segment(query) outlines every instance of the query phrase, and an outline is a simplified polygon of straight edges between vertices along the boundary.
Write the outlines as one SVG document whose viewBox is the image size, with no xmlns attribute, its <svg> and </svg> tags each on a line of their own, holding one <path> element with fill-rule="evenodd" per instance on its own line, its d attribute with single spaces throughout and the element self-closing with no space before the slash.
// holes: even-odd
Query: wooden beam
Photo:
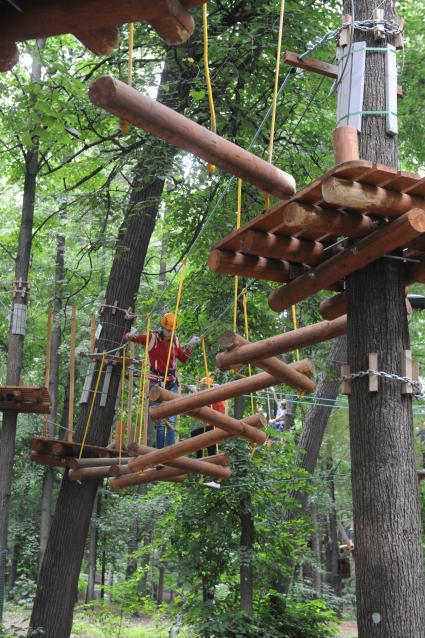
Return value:
<svg viewBox="0 0 425 638">
<path fill-rule="evenodd" d="M 166 418 L 175 414 L 180 414 L 185 413 L 189 416 L 199 419 L 208 424 L 213 425 L 229 433 L 234 436 L 239 436 L 253 442 L 263 444 L 267 438 L 265 434 L 254 427 L 247 425 L 244 421 L 240 421 L 206 406 L 221 400 L 221 398 L 211 398 L 211 394 L 205 396 L 206 394 L 225 388 L 222 393 L 229 398 L 235 395 L 229 394 L 227 387 L 230 384 L 226 384 L 217 388 L 212 388 L 201 392 L 175 399 L 171 392 L 163 388 L 158 385 L 153 387 L 150 393 L 150 400 L 157 402 L 167 402 L 162 405 L 150 408 L 150 415 L 155 420 Z M 167 413 L 166 417 L 160 414 L 165 412 Z M 198 403 L 198 405 L 189 405 Z"/>
<path fill-rule="evenodd" d="M 31 461 L 37 464 L 43 465 L 51 467 L 58 467 L 65 468 L 74 467 L 73 459 L 68 458 L 64 457 L 59 457 L 46 454 L 42 454 L 33 450 L 31 453 Z"/>
<path fill-rule="evenodd" d="M 228 467 L 229 461 L 229 456 L 225 454 L 220 454 L 209 456 L 202 459 L 194 459 L 183 457 L 177 458 L 169 462 L 167 465 L 181 471 L 195 473 L 220 479 L 225 479 L 230 477 L 231 473 Z M 134 444 L 133 448 L 138 456 L 147 454 L 152 452 L 156 452 L 155 448 Z M 126 473 L 132 473 L 129 467 L 123 472 Z"/>
<path fill-rule="evenodd" d="M 170 468 L 154 469 L 148 470 L 142 474 L 133 473 L 116 478 L 110 481 L 110 486 L 112 490 L 118 490 L 127 487 L 159 481 L 166 481 L 170 480 L 172 481 L 186 477 L 186 474 L 182 474 L 180 470 L 169 467 Z"/>
<path fill-rule="evenodd" d="M 270 281 L 283 282 L 289 282 L 290 264 L 282 260 L 270 259 L 244 254 L 240 252 L 233 252 L 215 249 L 210 254 L 208 260 L 208 265 L 211 271 L 216 273 L 234 275 Z"/>
<path fill-rule="evenodd" d="M 363 268 L 386 253 L 401 247 L 425 231 L 425 211 L 413 209 L 388 224 L 382 226 L 372 233 L 361 240 L 355 245 L 332 257 L 318 266 L 310 273 L 304 274 L 293 280 L 284 287 L 278 289 L 269 296 L 269 305 L 275 312 L 280 312 L 323 289 L 339 279 L 355 271 Z"/>
<path fill-rule="evenodd" d="M 92 102 L 111 113 L 152 134 L 217 166 L 277 197 L 282 198 L 295 193 L 295 181 L 293 177 L 233 143 L 228 141 L 162 104 L 142 94 L 133 88 L 111 76 L 105 76 L 96 80 L 90 88 L 89 95 Z"/>
<path fill-rule="evenodd" d="M 235 348 L 229 352 L 223 352 L 216 355 L 216 365 L 222 370 L 227 370 L 237 365 L 243 365 L 253 361 L 263 360 L 272 357 L 316 344 L 346 334 L 347 328 L 347 320 L 345 316 L 332 321 L 323 321 L 319 323 L 304 327 L 252 343 Z"/>
<path fill-rule="evenodd" d="M 170 0 L 108 0 L 106 5 L 104 0 L 73 0 L 71 5 L 65 0 L 39 0 L 37 1 L 26 1 L 22 12 L 18 12 L 11 4 L 1 5 L 0 44 L 8 43 L 68 33 L 77 34 L 84 32 L 98 31 L 102 29 L 131 22 L 148 21 L 169 44 L 181 44 L 189 38 L 194 29 L 193 19 L 184 6 L 186 1 Z M 199 0 L 198 5 L 203 3 Z"/>
<path fill-rule="evenodd" d="M 414 208 L 425 210 L 425 198 L 406 194 L 376 186 L 360 183 L 355 181 L 342 179 L 334 177 L 330 177 L 322 183 L 322 195 L 326 202 L 333 205 L 366 211 L 370 214 L 386 217 L 397 217 Z"/>
<path fill-rule="evenodd" d="M 13 69 L 19 60 L 19 50 L 15 42 L 0 45 L 0 72 L 7 72 Z"/>
<path fill-rule="evenodd" d="M 344 292 L 324 300 L 320 303 L 319 310 L 324 319 L 331 320 L 346 314 L 347 310 L 346 296 Z"/>
<path fill-rule="evenodd" d="M 171 446 L 166 447 L 146 455 L 141 455 L 129 463 L 129 469 L 134 472 L 140 471 L 148 467 L 153 467 L 159 464 L 166 463 L 179 459 L 184 455 L 221 443 L 233 437 L 233 435 L 218 428 L 217 428 L 179 442 Z M 264 427 L 266 420 L 262 415 L 254 415 L 243 420 L 243 424 L 250 427 Z"/>
<path fill-rule="evenodd" d="M 319 242 L 298 239 L 294 237 L 287 237 L 280 235 L 252 230 L 248 230 L 241 236 L 240 243 L 241 252 L 261 257 L 283 260 L 283 259 L 298 263 L 305 263 L 311 265 L 315 265 L 324 259 L 327 255 L 323 253 L 325 246 Z"/>
<path fill-rule="evenodd" d="M 78 482 L 86 480 L 98 480 L 102 478 L 115 476 L 119 476 L 120 472 L 118 467 L 109 465 L 110 466 L 98 467 L 89 467 L 78 469 L 70 469 L 68 473 L 68 479 L 73 482 Z"/>
<path fill-rule="evenodd" d="M 120 40 L 120 29 L 116 25 L 97 29 L 74 32 L 75 37 L 77 37 L 80 42 L 96 55 L 105 56 L 110 54 L 119 46 Z"/>
</svg>

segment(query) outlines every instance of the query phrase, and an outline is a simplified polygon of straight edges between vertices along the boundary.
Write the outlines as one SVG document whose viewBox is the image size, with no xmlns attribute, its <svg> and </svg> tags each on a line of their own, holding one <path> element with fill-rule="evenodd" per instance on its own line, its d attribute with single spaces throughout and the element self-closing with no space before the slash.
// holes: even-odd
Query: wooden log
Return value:
<svg viewBox="0 0 425 638">
<path fill-rule="evenodd" d="M 234 275 L 270 281 L 285 282 L 289 282 L 290 265 L 287 261 L 271 259 L 244 254 L 240 252 L 233 252 L 215 249 L 210 253 L 208 260 L 208 265 L 211 271 L 216 273 Z"/>
<path fill-rule="evenodd" d="M 122 457 L 120 460 L 119 457 L 100 457 L 96 458 L 78 458 L 74 459 L 74 469 L 81 469 L 89 467 L 117 466 L 121 464 L 125 465 L 130 461 L 132 457 Z"/>
<path fill-rule="evenodd" d="M 67 450 L 66 445 L 58 441 L 51 444 L 50 451 L 52 455 L 59 456 L 63 455 Z"/>
<path fill-rule="evenodd" d="M 285 373 L 287 367 L 307 377 L 314 375 L 314 366 L 310 360 L 306 359 L 292 364 L 288 364 L 275 357 L 257 360 L 249 362 L 252 364 L 273 376 L 278 377 Z M 252 344 L 252 343 L 234 332 L 226 332 L 219 340 L 219 345 L 227 350 Z"/>
<path fill-rule="evenodd" d="M 357 239 L 371 233 L 377 227 L 378 222 L 371 219 L 365 215 L 361 215 L 338 211 L 324 207 L 313 206 L 299 202 L 291 202 L 284 208 L 283 215 L 283 222 L 272 231 L 275 233 L 286 233 L 290 235 L 306 232 L 313 234 L 317 237 L 326 235 L 337 236 L 344 236 Z"/>
<path fill-rule="evenodd" d="M 252 361 L 263 360 L 275 356 L 320 343 L 345 334 L 347 330 L 347 320 L 345 316 L 332 321 L 326 321 L 300 328 L 295 331 L 291 331 L 252 343 L 235 348 L 229 352 L 218 353 L 216 357 L 216 364 L 222 370 L 227 370 L 239 364 L 246 364 Z"/>
<path fill-rule="evenodd" d="M 347 310 L 346 297 L 345 293 L 341 293 L 325 300 L 320 303 L 319 310 L 324 319 L 331 320 L 346 314 Z"/>
<path fill-rule="evenodd" d="M 0 72 L 7 72 L 13 69 L 19 60 L 19 50 L 15 42 L 3 44 L 0 45 Z"/>
<path fill-rule="evenodd" d="M 2 20 L 0 24 L 0 43 L 13 42 L 68 33 L 80 33 L 83 27 L 84 31 L 93 31 L 131 22 L 147 21 L 171 44 L 181 44 L 189 38 L 194 29 L 193 19 L 184 7 L 187 2 L 175 0 L 108 0 L 107 9 L 103 0 L 74 0 L 70 6 L 65 2 L 58 2 L 54 0 L 40 0 L 36 2 L 26 2 L 24 12 L 19 12 L 11 5 L 2 6 Z M 199 0 L 198 5 L 203 3 Z"/>
<path fill-rule="evenodd" d="M 182 474 L 181 470 L 169 467 L 171 468 L 154 469 L 148 470 L 142 474 L 134 473 L 122 476 L 111 480 L 109 484 L 112 490 L 118 490 L 126 487 L 164 480 L 171 480 L 179 478 L 186 475 Z"/>
<path fill-rule="evenodd" d="M 359 160 L 358 132 L 356 128 L 344 125 L 337 128 L 333 131 L 333 144 L 335 163 L 337 165 L 345 162 Z"/>
<path fill-rule="evenodd" d="M 74 467 L 74 459 L 70 458 L 62 457 L 58 457 L 40 453 L 32 450 L 31 455 L 31 461 L 35 463 L 51 467 L 58 467 L 67 468 Z"/>
<path fill-rule="evenodd" d="M 100 29 L 86 30 L 73 33 L 74 36 L 78 38 L 82 44 L 95 54 L 101 56 L 109 55 L 115 49 L 119 46 L 120 38 L 120 31 L 117 25 L 106 27 Z"/>
<path fill-rule="evenodd" d="M 93 467 L 89 467 L 78 469 L 70 469 L 68 473 L 68 479 L 73 482 L 88 480 L 96 480 L 101 478 L 115 476 L 119 476 L 119 468 L 116 466 L 109 466 Z"/>
<path fill-rule="evenodd" d="M 148 467 L 152 467 L 164 463 L 168 464 L 172 461 L 179 459 L 184 455 L 204 449 L 213 445 L 217 445 L 235 436 L 218 428 L 217 428 L 179 442 L 171 446 L 157 450 L 147 455 L 141 455 L 129 463 L 130 470 L 136 472 Z M 255 427 L 264 427 L 266 424 L 266 419 L 261 415 L 257 414 L 243 420 L 243 424 Z"/>
<path fill-rule="evenodd" d="M 425 198 L 410 195 L 390 190 L 377 186 L 363 184 L 350 180 L 341 179 L 336 177 L 331 177 L 322 182 L 322 194 L 326 202 L 333 205 L 366 211 L 370 214 L 386 217 L 398 217 L 403 214 L 412 209 L 416 209 L 425 210 Z"/>
<path fill-rule="evenodd" d="M 256 443 L 264 443 L 267 437 L 264 433 L 253 427 L 228 415 L 222 413 L 205 406 L 225 399 L 211 397 L 221 396 L 211 391 L 224 388 L 222 394 L 229 398 L 236 396 L 231 394 L 226 386 L 231 384 L 226 384 L 217 388 L 212 388 L 191 395 L 187 395 L 177 399 L 172 395 L 173 393 L 159 386 L 154 386 L 150 392 L 150 400 L 158 402 L 167 402 L 164 404 L 150 409 L 150 416 L 155 420 L 166 418 L 175 414 L 179 414 L 186 413 L 190 416 L 199 419 L 208 424 L 213 425 L 235 436 L 240 436 Z M 158 411 L 161 413 L 167 413 L 163 416 L 157 416 Z M 237 381 L 243 381 L 246 379 L 241 379 Z M 241 394 L 246 393 L 243 390 Z M 230 382 L 234 384 L 238 382 Z M 200 399 L 198 395 L 202 395 Z"/>
<path fill-rule="evenodd" d="M 295 181 L 292 176 L 278 169 L 271 164 L 221 137 L 162 104 L 140 93 L 133 88 L 111 76 L 105 76 L 96 80 L 89 90 L 90 101 L 111 113 L 129 122 L 135 126 L 143 129 L 164 140 L 205 160 L 277 197 L 282 198 L 295 193 Z"/>
<path fill-rule="evenodd" d="M 279 385 L 285 383 L 289 380 L 289 374 L 284 380 L 263 372 L 258 374 L 248 377 L 229 382 L 218 387 L 211 388 L 167 402 L 167 404 L 150 408 L 150 416 L 155 420 L 166 418 L 173 415 L 179 415 L 216 402 L 225 400 L 267 388 L 275 385 Z M 236 424 L 231 425 L 224 419 L 222 414 L 211 410 L 208 414 L 208 419 L 210 423 L 218 426 L 220 422 L 223 429 L 232 429 L 238 435 Z M 151 392 L 155 393 L 160 391 L 153 388 Z M 206 410 L 210 408 L 205 408 L 204 413 L 207 414 Z M 240 433 L 246 436 L 245 432 Z M 294 369 L 290 372 L 296 372 Z"/>
<path fill-rule="evenodd" d="M 425 469 L 422 469 L 417 471 L 418 480 L 420 481 L 425 480 Z"/>
<path fill-rule="evenodd" d="M 240 250 L 244 253 L 261 257 L 281 260 L 283 259 L 298 263 L 305 263 L 311 265 L 315 265 L 328 256 L 322 253 L 325 247 L 322 243 L 306 240 L 301 240 L 294 237 L 287 237 L 280 235 L 252 230 L 248 230 L 242 234 L 240 241 Z"/>
<path fill-rule="evenodd" d="M 269 297 L 269 304 L 272 310 L 279 312 L 325 288 L 342 277 L 362 268 L 376 260 L 384 254 L 402 246 L 425 231 L 425 211 L 413 209 L 396 219 L 391 223 L 382 226 L 368 236 L 362 239 L 355 245 L 332 257 L 318 266 L 310 273 L 302 275 L 272 293 Z"/>
<path fill-rule="evenodd" d="M 228 455 L 224 454 L 210 456 L 203 459 L 192 459 L 184 457 L 175 459 L 169 462 L 165 467 L 172 467 L 182 472 L 195 473 L 221 479 L 225 479 L 231 477 L 231 472 L 228 467 L 229 459 Z M 119 466 L 121 476 L 132 472 L 127 464 L 126 466 Z M 137 446 L 138 455 L 148 454 L 144 446 Z M 149 452 L 156 452 L 155 448 L 149 448 Z"/>
</svg>

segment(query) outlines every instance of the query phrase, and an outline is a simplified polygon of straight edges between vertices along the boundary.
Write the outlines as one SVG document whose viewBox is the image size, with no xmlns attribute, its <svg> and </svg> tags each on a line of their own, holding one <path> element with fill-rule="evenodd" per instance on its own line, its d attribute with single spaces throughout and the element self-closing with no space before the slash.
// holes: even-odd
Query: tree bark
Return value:
<svg viewBox="0 0 425 638">
<path fill-rule="evenodd" d="M 336 508 L 335 493 L 334 470 L 332 457 L 328 457 L 326 461 L 326 467 L 328 475 L 328 488 L 329 504 L 328 527 L 327 560 L 327 580 L 333 591 L 335 597 L 340 598 L 342 593 L 341 579 L 338 572 L 338 557 L 339 553 L 338 544 L 337 515 Z"/>
<path fill-rule="evenodd" d="M 310 513 L 313 525 L 313 532 L 311 540 L 312 553 L 315 563 L 312 570 L 312 585 L 317 596 L 319 598 L 321 594 L 321 546 L 318 517 L 317 507 L 315 503 L 310 503 Z"/>
<path fill-rule="evenodd" d="M 163 601 L 164 588 L 165 566 L 162 564 L 160 564 L 159 567 L 158 581 L 157 594 L 157 604 L 158 606 L 162 605 Z"/>
<path fill-rule="evenodd" d="M 414 447 L 411 395 L 401 395 L 400 383 L 380 378 L 378 393 L 368 393 L 368 379 L 353 380 L 350 398 L 350 435 L 355 545 L 357 609 L 359 638 L 424 638 L 424 590 L 420 516 Z M 400 375 L 402 353 L 409 345 L 403 278 L 403 263 L 384 258 L 347 277 L 348 335 L 348 360 L 352 373 L 368 369 L 368 353 L 377 352 L 379 358 L 378 369 Z M 385 134 L 385 116 L 363 116 L 360 140 L 360 158 L 392 166 L 397 166 L 397 138 Z M 385 56 L 376 52 L 366 52 L 366 66 L 363 111 L 385 110 Z M 355 20 L 369 19 L 376 4 L 373 0 L 357 0 Z M 381 3 L 387 20 L 394 19 L 395 5 L 389 0 Z M 355 31 L 355 40 L 366 40 L 368 46 L 377 47 L 372 35 Z M 347 1 L 344 12 L 351 12 Z"/>
<path fill-rule="evenodd" d="M 95 599 L 96 568 L 97 562 L 97 542 L 98 538 L 97 529 L 97 519 L 100 509 L 100 496 L 98 491 L 94 502 L 92 515 L 90 523 L 89 561 L 88 568 L 88 579 L 85 603 Z"/>
<path fill-rule="evenodd" d="M 73 611 L 80 567 L 98 482 L 89 481 L 80 485 L 70 482 L 65 474 L 62 483 L 46 551 L 42 565 L 30 625 L 44 629 L 46 638 L 68 638 L 71 632 Z M 116 249 L 106 292 L 106 303 L 112 305 L 116 299 L 120 308 L 134 307 L 149 241 L 154 228 L 164 184 L 164 176 L 171 168 L 176 150 L 156 140 L 148 139 L 145 144 L 143 157 L 139 161 L 132 184 L 128 213 L 119 231 Z M 186 71 L 176 70 L 174 59 L 179 53 L 171 48 L 167 54 L 157 99 L 179 111 L 183 111 L 188 101 L 192 68 Z M 118 367 L 113 367 L 106 407 L 99 408 L 99 397 L 95 402 L 88 440 L 92 444 L 107 445 L 114 416 L 116 396 L 120 378 Z M 102 317 L 102 332 L 96 344 L 98 351 L 109 350 L 121 344 L 123 333 L 131 327 L 122 312 L 113 313 L 107 307 Z M 87 419 L 89 404 L 81 406 L 75 440 L 81 440 Z M 174 82 L 177 72 L 182 80 L 176 86 Z M 176 93 L 168 92 L 169 85 L 175 87 Z M 147 175 L 158 175 L 147 180 Z"/>
<path fill-rule="evenodd" d="M 25 172 L 21 221 L 17 253 L 15 265 L 15 281 L 27 282 L 29 272 L 32 243 L 32 234 L 36 192 L 36 182 L 39 169 L 38 150 L 38 142 L 35 138 L 33 147 L 25 152 Z M 0 557 L 7 552 L 7 542 L 11 487 L 15 449 L 16 428 L 18 412 L 6 411 L 3 413 L 2 426 L 0 432 Z M 12 322 L 10 324 L 7 363 L 6 385 L 18 385 L 21 377 L 24 342 L 24 335 L 12 333 Z M 39 60 L 33 57 L 31 72 L 31 83 L 38 83 L 41 78 L 41 65 Z M 16 312 L 15 305 L 20 304 L 27 306 L 28 294 L 18 294 L 14 298 L 12 304 L 12 318 Z M 4 581 L 0 578 L 0 599 L 3 600 L 4 592 Z M 37 40 L 37 45 L 39 49 L 43 48 L 45 40 Z"/>
<path fill-rule="evenodd" d="M 64 274 L 64 259 L 65 237 L 58 233 L 57 240 L 56 265 L 55 272 L 55 293 L 53 307 L 53 324 L 50 353 L 50 368 L 49 391 L 52 402 L 51 412 L 47 417 L 47 429 L 49 438 L 55 435 L 58 408 L 58 396 L 60 361 L 60 349 L 62 338 L 61 322 L 62 302 L 62 298 Z M 47 543 L 51 523 L 53 486 L 55 473 L 53 468 L 46 466 L 44 471 L 41 512 L 40 533 L 40 544 L 39 567 L 41 565 Z"/>
</svg>

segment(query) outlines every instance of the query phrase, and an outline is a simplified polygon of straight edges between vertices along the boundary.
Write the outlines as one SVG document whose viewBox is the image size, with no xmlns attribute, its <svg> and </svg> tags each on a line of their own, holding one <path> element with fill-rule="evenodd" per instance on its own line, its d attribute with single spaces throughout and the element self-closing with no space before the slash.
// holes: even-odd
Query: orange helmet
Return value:
<svg viewBox="0 0 425 638">
<path fill-rule="evenodd" d="M 200 384 L 208 387 L 212 387 L 214 385 L 214 381 L 213 377 L 209 376 L 201 379 Z"/>
<path fill-rule="evenodd" d="M 177 322 L 176 317 L 174 313 L 167 313 L 162 317 L 161 322 L 161 324 L 164 329 L 171 331 L 176 328 L 177 328 Z"/>
</svg>

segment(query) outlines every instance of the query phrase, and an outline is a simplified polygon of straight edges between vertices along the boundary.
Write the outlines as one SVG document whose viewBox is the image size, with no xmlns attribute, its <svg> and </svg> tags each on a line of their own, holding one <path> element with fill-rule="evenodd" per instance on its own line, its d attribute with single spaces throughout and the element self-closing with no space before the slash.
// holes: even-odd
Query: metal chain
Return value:
<svg viewBox="0 0 425 638">
<path fill-rule="evenodd" d="M 371 376 L 376 376 L 387 379 L 392 380 L 398 381 L 403 383 L 410 384 L 412 388 L 412 394 L 417 398 L 423 397 L 422 387 L 419 381 L 415 380 L 392 373 L 370 369 L 369 370 L 346 374 L 341 377 L 340 381 L 351 381 L 360 378 Z"/>
<path fill-rule="evenodd" d="M 395 22 L 382 19 L 370 19 L 368 20 L 358 21 L 354 20 L 354 29 L 363 32 L 370 32 L 374 31 L 378 29 L 383 32 L 390 35 L 394 35 L 403 34 L 404 32 L 403 28 L 399 24 Z M 345 23 L 342 28 L 350 28 L 352 25 L 349 23 Z"/>
</svg>

